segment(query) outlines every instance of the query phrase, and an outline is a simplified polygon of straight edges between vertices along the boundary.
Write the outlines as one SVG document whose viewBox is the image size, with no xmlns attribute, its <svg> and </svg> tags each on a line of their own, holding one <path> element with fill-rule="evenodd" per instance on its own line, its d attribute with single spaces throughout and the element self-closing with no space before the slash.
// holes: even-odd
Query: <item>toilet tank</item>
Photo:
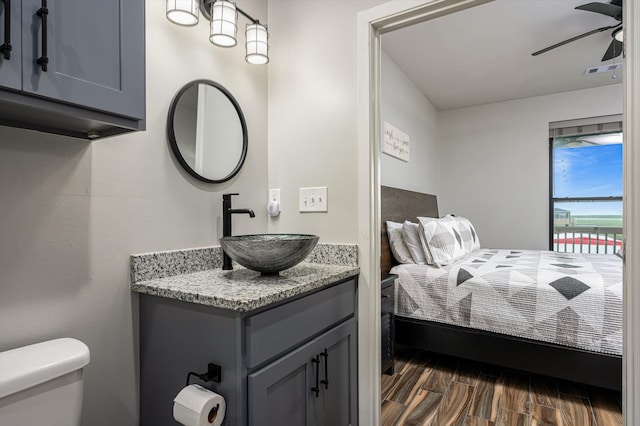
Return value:
<svg viewBox="0 0 640 426">
<path fill-rule="evenodd" d="M 33 425 L 39 424 L 55 426 L 74 426 L 80 424 L 83 391 L 82 370 L 90 361 L 90 353 L 88 347 L 81 341 L 71 338 L 60 338 L 10 350 L 0 353 L 0 426 Z"/>
</svg>

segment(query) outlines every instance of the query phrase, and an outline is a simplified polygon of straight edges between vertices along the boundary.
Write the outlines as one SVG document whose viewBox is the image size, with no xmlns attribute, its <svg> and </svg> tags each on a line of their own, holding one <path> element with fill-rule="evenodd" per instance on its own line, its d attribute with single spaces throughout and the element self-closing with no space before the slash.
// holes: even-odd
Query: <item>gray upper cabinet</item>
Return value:
<svg viewBox="0 0 640 426">
<path fill-rule="evenodd" d="M 141 1 L 123 0 L 48 0 L 47 37 L 42 38 L 43 18 L 37 15 L 43 0 L 22 0 L 22 15 L 33 22 L 33 26 L 23 26 L 22 30 L 25 49 L 23 53 L 23 91 L 128 117 L 144 118 L 144 75 L 137 71 L 144 68 L 144 38 L 136 36 L 139 25 L 144 23 L 144 9 L 140 7 Z M 48 64 L 46 73 L 37 62 L 42 55 L 44 47 L 42 40 L 46 40 Z"/>
<path fill-rule="evenodd" d="M 22 59 L 21 44 L 21 27 L 20 22 L 21 12 L 20 3 L 15 1 L 7 0 L 0 0 L 0 40 L 0 44 L 2 52 L 0 52 L 0 85 L 11 89 L 20 90 L 21 86 L 21 63 Z"/>
<path fill-rule="evenodd" d="M 145 109 L 145 91 L 144 0 L 0 0 L 11 9 L 11 40 L 12 48 L 10 60 L 0 59 L 0 124 L 10 125 L 89 139 L 144 129 Z"/>
</svg>

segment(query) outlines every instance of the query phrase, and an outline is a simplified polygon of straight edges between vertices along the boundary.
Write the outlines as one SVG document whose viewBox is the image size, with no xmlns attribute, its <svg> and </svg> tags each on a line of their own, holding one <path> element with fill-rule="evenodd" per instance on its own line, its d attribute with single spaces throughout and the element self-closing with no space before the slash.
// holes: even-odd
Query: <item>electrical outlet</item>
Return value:
<svg viewBox="0 0 640 426">
<path fill-rule="evenodd" d="M 280 202 L 280 189 L 272 189 L 270 190 L 269 191 L 269 201 L 277 201 L 279 204 Z"/>
<path fill-rule="evenodd" d="M 313 187 L 311 188 L 300 188 L 299 205 L 299 212 L 328 212 L 328 204 L 327 187 Z"/>
</svg>

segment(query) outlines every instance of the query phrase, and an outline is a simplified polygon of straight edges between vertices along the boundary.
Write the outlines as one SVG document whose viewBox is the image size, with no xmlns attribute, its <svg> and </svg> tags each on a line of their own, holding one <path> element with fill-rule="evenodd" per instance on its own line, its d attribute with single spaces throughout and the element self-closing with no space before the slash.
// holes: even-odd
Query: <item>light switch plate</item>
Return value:
<svg viewBox="0 0 640 426">
<path fill-rule="evenodd" d="M 328 212 L 328 196 L 327 187 L 312 187 L 310 188 L 300 188 L 299 205 L 299 212 Z"/>
</svg>

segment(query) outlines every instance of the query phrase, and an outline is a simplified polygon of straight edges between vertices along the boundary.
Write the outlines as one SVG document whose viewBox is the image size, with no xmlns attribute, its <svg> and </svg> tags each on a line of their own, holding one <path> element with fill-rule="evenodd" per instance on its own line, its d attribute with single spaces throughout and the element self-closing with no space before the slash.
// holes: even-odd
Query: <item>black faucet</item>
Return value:
<svg viewBox="0 0 640 426">
<path fill-rule="evenodd" d="M 232 214 L 248 214 L 252 218 L 256 217 L 252 209 L 231 209 L 231 197 L 234 195 L 240 195 L 237 193 L 229 193 L 227 194 L 223 194 L 223 237 L 231 236 L 232 232 Z M 231 259 L 223 250 L 223 270 L 233 270 Z"/>
</svg>

